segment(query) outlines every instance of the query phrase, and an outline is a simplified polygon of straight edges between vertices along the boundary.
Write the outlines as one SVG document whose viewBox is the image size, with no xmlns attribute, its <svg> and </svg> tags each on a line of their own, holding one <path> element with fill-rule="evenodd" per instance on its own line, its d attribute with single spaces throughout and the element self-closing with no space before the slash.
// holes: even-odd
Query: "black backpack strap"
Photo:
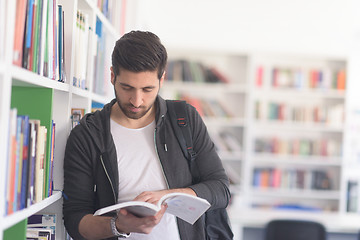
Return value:
<svg viewBox="0 0 360 240">
<path fill-rule="evenodd" d="M 190 128 L 188 114 L 186 105 L 186 101 L 174 100 L 166 100 L 169 117 L 171 124 L 176 136 L 184 155 L 188 161 L 189 166 L 193 179 L 193 183 L 199 182 L 200 176 L 198 169 L 196 165 L 196 153 L 193 148 L 192 134 Z"/>
</svg>

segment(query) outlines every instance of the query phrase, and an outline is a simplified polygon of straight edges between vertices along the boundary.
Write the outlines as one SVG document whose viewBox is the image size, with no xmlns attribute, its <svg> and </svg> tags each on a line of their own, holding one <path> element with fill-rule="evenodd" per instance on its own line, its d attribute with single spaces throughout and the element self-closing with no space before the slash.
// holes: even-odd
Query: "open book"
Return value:
<svg viewBox="0 0 360 240">
<path fill-rule="evenodd" d="M 147 202 L 137 201 L 132 201 L 124 202 L 120 203 L 97 210 L 93 215 L 100 215 L 123 208 L 137 216 L 143 217 L 146 216 L 154 216 L 161 209 L 161 205 L 166 203 L 168 206 L 166 212 L 174 215 L 191 224 L 195 223 L 196 220 L 210 207 L 210 203 L 206 200 L 189 194 L 181 193 L 170 193 L 165 195 L 158 201 L 157 205 L 152 204 Z"/>
</svg>

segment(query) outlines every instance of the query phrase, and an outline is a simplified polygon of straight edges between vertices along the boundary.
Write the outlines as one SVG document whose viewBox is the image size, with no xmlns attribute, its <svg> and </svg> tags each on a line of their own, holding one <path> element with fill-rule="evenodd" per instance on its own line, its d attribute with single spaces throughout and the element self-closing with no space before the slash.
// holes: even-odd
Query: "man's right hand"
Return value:
<svg viewBox="0 0 360 240">
<path fill-rule="evenodd" d="M 138 217 L 132 214 L 124 209 L 122 209 L 119 211 L 116 223 L 116 226 L 119 232 L 128 233 L 133 232 L 140 233 L 149 234 L 155 226 L 159 223 L 165 212 L 167 207 L 166 205 L 162 205 L 161 210 L 154 216 L 142 217 Z"/>
</svg>

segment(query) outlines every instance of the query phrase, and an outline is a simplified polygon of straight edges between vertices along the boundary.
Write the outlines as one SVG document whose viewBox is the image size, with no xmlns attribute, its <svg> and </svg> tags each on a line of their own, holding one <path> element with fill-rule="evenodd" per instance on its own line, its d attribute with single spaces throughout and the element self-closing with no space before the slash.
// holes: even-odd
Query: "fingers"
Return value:
<svg viewBox="0 0 360 240">
<path fill-rule="evenodd" d="M 118 229 L 124 232 L 132 232 L 143 233 L 147 234 L 151 232 L 154 227 L 160 222 L 166 210 L 167 206 L 163 205 L 161 209 L 155 216 L 143 217 L 138 217 L 123 209 L 120 210 L 118 214 L 117 222 L 116 222 Z"/>
<path fill-rule="evenodd" d="M 147 192 L 143 192 L 137 196 L 134 200 L 135 201 L 141 201 L 148 202 L 154 204 L 156 204 L 158 202 L 162 195 L 158 192 L 154 192 L 146 191 Z"/>
<path fill-rule="evenodd" d="M 165 213 L 168 206 L 166 205 L 168 204 L 164 204 L 161 206 L 161 210 L 154 216 L 156 217 L 160 217 L 160 220 L 164 214 Z"/>
<path fill-rule="evenodd" d="M 156 204 L 161 198 L 163 196 L 167 193 L 167 190 L 161 190 L 159 191 L 145 191 L 140 194 L 135 198 L 134 197 L 134 201 L 142 201 L 151 203 Z"/>
</svg>

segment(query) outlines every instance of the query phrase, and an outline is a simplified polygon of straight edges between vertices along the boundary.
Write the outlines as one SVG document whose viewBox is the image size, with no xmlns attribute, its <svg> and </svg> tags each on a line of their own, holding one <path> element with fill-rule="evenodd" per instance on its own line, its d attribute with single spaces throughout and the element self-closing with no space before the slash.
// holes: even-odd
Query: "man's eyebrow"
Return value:
<svg viewBox="0 0 360 240">
<path fill-rule="evenodd" d="M 125 87 L 134 88 L 134 87 L 128 84 L 124 83 L 120 83 L 121 86 Z M 143 89 L 147 88 L 151 88 L 152 89 L 157 87 L 153 85 L 151 85 L 143 87 Z"/>
<path fill-rule="evenodd" d="M 120 85 L 124 86 L 125 87 L 129 87 L 134 88 L 132 86 L 125 83 L 121 83 L 120 81 Z"/>
</svg>

